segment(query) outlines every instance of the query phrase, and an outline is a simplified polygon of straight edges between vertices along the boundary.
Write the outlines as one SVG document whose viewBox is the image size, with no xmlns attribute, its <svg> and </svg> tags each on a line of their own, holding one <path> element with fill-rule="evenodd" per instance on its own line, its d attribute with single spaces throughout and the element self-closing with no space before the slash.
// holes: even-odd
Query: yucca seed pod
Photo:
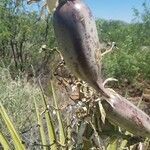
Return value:
<svg viewBox="0 0 150 150">
<path fill-rule="evenodd" d="M 146 113 L 141 110 L 136 106 L 126 99 L 115 92 L 110 92 L 110 90 L 109 89 L 110 95 L 110 99 L 106 101 L 102 101 L 102 104 L 105 110 L 107 115 L 106 117 L 115 124 L 121 127 L 134 134 L 142 137 L 146 137 L 150 138 L 150 118 Z"/>
<path fill-rule="evenodd" d="M 54 13 L 54 28 L 57 40 L 60 48 L 59 48 L 64 58 L 67 65 L 75 75 L 79 77 L 88 83 L 95 88 L 99 88 L 96 82 L 102 82 L 98 80 L 101 74 L 101 62 L 100 64 L 101 56 L 101 45 L 99 41 L 96 25 L 94 18 L 90 10 L 84 3 L 82 0 L 69 0 L 67 1 L 59 4 L 59 5 Z"/>
</svg>

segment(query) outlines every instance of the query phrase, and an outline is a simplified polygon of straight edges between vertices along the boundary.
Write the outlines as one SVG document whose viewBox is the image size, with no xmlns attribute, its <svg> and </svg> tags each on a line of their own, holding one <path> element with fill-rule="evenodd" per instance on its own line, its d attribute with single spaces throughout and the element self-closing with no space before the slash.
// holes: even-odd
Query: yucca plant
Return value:
<svg viewBox="0 0 150 150">
<path fill-rule="evenodd" d="M 8 116 L 5 109 L 0 102 L 0 115 L 2 118 L 7 127 L 7 130 L 8 128 L 10 134 L 12 138 L 12 139 L 15 149 L 25 150 L 25 145 L 24 145 L 22 140 L 21 137 L 18 132 L 15 128 L 12 122 Z M 4 148 L 8 148 L 8 147 L 10 148 L 8 143 L 6 139 L 2 134 L 1 132 L 1 136 L 0 141 L 2 145 Z"/>
<path fill-rule="evenodd" d="M 37 102 L 35 97 L 33 95 L 33 99 L 35 104 L 37 119 L 37 123 L 39 127 L 40 136 L 41 138 L 39 146 L 44 150 L 50 149 L 54 150 L 59 149 L 87 149 L 94 148 L 98 147 L 89 139 L 93 137 L 91 137 L 90 138 L 85 140 L 84 134 L 93 133 L 94 138 L 99 144 L 98 148 L 109 150 L 125 149 L 130 146 L 130 150 L 133 150 L 140 144 L 146 148 L 143 150 L 148 150 L 149 148 L 149 140 L 147 139 L 142 143 L 137 143 L 139 142 L 132 141 L 132 135 L 131 137 L 129 133 L 124 133 L 120 130 L 115 130 L 114 126 L 110 125 L 105 118 L 105 116 L 104 109 L 100 103 L 100 101 L 98 106 L 100 111 L 98 113 L 97 111 L 90 114 L 91 121 L 86 122 L 80 118 L 77 124 L 74 125 L 74 130 L 71 126 L 71 121 L 72 116 L 66 118 L 67 120 L 65 124 L 62 120 L 62 114 L 58 107 L 57 100 L 55 92 L 53 85 L 53 83 L 51 80 L 51 85 L 53 96 L 54 104 L 55 104 L 52 109 L 56 112 L 57 110 L 56 116 L 57 120 L 54 120 L 53 114 L 51 113 L 50 108 L 47 103 L 47 99 L 44 94 L 43 91 L 41 93 L 41 98 L 43 102 L 43 106 L 44 112 L 43 110 L 41 114 L 41 110 L 38 103 Z M 28 148 L 29 147 L 25 146 L 26 142 L 25 141 L 23 142 L 22 138 L 18 131 L 15 128 L 14 124 L 8 116 L 4 107 L 0 103 L 0 115 L 6 125 L 7 129 L 9 132 L 11 136 L 11 140 L 13 141 L 13 148 L 11 143 L 11 146 L 10 143 L 10 139 L 1 132 L 0 133 L 0 141 L 1 145 L 5 150 L 14 148 L 20 150 L 20 149 L 24 149 L 24 150 Z M 98 127 L 102 122 L 105 123 L 106 128 L 104 133 L 103 132 L 103 128 L 99 129 Z M 73 132 L 76 131 L 77 135 L 77 139 L 76 140 L 72 136 L 72 132 Z M 106 137 L 109 139 L 109 142 L 104 142 L 104 139 L 106 139 Z M 103 134 L 107 136 L 103 139 L 102 140 Z M 101 121 L 99 120 L 98 122 L 99 116 L 101 116 Z M 45 117 L 45 121 L 43 121 L 43 116 Z M 58 128 L 58 132 L 56 133 L 57 128 Z M 68 128 L 64 127 L 68 125 Z M 109 132 L 109 137 L 107 133 L 107 132 Z M 134 143 L 132 144 L 128 144 L 132 142 Z M 75 140 L 75 141 L 74 142 L 71 140 Z M 58 125 L 56 125 L 57 123 L 58 121 Z M 42 86 L 41 89 L 42 90 Z"/>
<path fill-rule="evenodd" d="M 56 112 L 57 120 L 56 122 L 53 118 L 53 114 L 50 112 L 51 107 L 48 107 L 47 100 L 45 96 L 41 85 L 40 84 L 41 91 L 41 95 L 43 102 L 44 111 L 43 113 L 46 119 L 46 125 L 48 132 L 48 137 L 45 133 L 44 123 L 41 115 L 36 101 L 34 97 L 33 97 L 36 109 L 37 119 L 38 124 L 40 128 L 41 142 L 41 147 L 44 149 L 53 149 L 51 150 L 60 149 L 88 149 L 92 148 L 107 149 L 107 150 L 114 149 L 124 149 L 136 143 L 127 144 L 132 141 L 131 138 L 135 138 L 129 133 L 127 133 L 109 123 L 110 131 L 108 127 L 106 122 L 105 117 L 108 117 L 113 123 L 117 123 L 127 129 L 134 133 L 138 132 L 138 135 L 149 136 L 149 127 L 148 125 L 149 117 L 147 116 L 141 111 L 133 105 L 126 101 L 124 97 L 118 96 L 112 89 L 107 89 L 112 95 L 111 99 L 110 99 L 112 103 L 107 102 L 103 102 L 103 104 L 99 103 L 98 108 L 96 101 L 92 102 L 96 104 L 90 109 L 87 102 L 84 107 L 80 107 L 83 111 L 87 112 L 89 108 L 90 112 L 88 117 L 80 118 L 76 124 L 77 128 L 76 127 L 77 138 L 73 144 L 69 145 L 65 137 L 72 138 L 71 134 L 73 129 L 69 128 L 65 131 L 64 123 L 62 119 L 60 111 L 58 107 L 57 100 L 54 88 L 51 80 L 52 96 L 53 94 L 54 105 L 52 109 Z M 26 149 L 22 142 L 21 138 L 10 120 L 3 106 L 1 105 L 1 109 L 0 113 L 9 131 L 14 142 L 14 147 L 17 149 Z M 103 134 L 109 136 L 109 140 L 110 142 L 106 145 L 104 142 L 102 134 L 101 121 L 104 125 L 108 129 L 104 132 L 110 132 Z M 4 148 L 9 148 L 9 142 L 7 141 L 5 136 L 1 133 L 0 135 L 1 139 L 0 139 L 2 144 Z M 83 138 L 83 135 L 87 133 L 92 133 L 87 139 Z M 123 110 L 125 108 L 128 110 L 129 114 L 125 114 Z M 69 126 L 71 118 L 67 118 L 67 123 Z M 54 126 L 55 123 L 58 122 L 58 126 Z M 134 146 L 131 146 L 130 149 L 134 149 Z M 130 118 L 135 119 L 132 122 Z M 142 128 L 137 125 L 143 125 Z M 145 141 L 146 146 L 148 142 L 149 141 Z M 144 130 L 144 125 L 147 130 Z M 58 127 L 58 134 L 56 131 Z M 118 103 L 114 103 L 115 100 Z M 94 142 L 89 140 L 94 140 Z M 145 148 L 148 149 L 148 147 Z M 101 115 L 101 120 L 100 118 Z"/>
<path fill-rule="evenodd" d="M 42 149 L 46 150 L 47 149 L 57 150 L 59 146 L 61 148 L 65 147 L 65 143 L 66 141 L 64 127 L 59 109 L 58 108 L 57 100 L 56 99 L 54 89 L 52 82 L 51 83 L 53 95 L 53 98 L 55 105 L 54 107 L 57 109 L 55 109 L 57 112 L 57 116 L 59 132 L 59 139 L 57 139 L 56 132 L 56 128 L 58 127 L 54 127 L 54 121 L 50 112 L 46 101 L 45 95 L 44 95 L 42 87 L 41 88 L 41 98 L 43 101 L 44 114 L 46 121 L 47 128 L 48 132 L 48 136 L 46 135 L 44 125 L 43 127 L 44 122 L 43 121 L 42 116 L 39 110 L 38 105 L 34 96 L 33 97 L 34 102 L 35 104 L 37 119 L 37 123 L 39 127 L 41 140 L 41 145 Z M 13 141 L 14 148 L 20 150 L 24 149 L 25 150 L 26 148 L 24 143 L 23 145 L 23 141 L 17 130 L 16 130 L 14 125 L 10 118 L 8 116 L 5 109 L 1 103 L 0 104 L 0 115 L 4 121 L 10 134 L 11 134 L 11 138 Z M 11 149 L 11 148 L 8 141 L 1 131 L 0 133 L 0 142 L 3 148 L 6 149 Z"/>
</svg>

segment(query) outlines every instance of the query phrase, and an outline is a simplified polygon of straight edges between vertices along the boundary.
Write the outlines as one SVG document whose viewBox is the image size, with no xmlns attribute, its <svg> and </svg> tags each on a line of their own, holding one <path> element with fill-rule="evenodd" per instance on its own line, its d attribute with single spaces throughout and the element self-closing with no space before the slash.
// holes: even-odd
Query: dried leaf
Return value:
<svg viewBox="0 0 150 150">
<path fill-rule="evenodd" d="M 101 119 L 104 124 L 105 124 L 106 113 L 101 103 L 101 101 L 99 101 L 98 104 L 99 104 L 99 108 L 101 116 Z"/>
<path fill-rule="evenodd" d="M 48 11 L 51 12 L 56 8 L 58 4 L 58 0 L 47 0 L 46 3 L 47 3 Z"/>
</svg>

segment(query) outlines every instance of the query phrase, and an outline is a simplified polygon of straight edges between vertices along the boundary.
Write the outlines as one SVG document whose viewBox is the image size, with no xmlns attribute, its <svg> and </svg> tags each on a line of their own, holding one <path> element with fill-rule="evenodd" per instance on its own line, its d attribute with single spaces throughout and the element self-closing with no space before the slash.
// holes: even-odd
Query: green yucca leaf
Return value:
<svg viewBox="0 0 150 150">
<path fill-rule="evenodd" d="M 2 117 L 4 121 L 5 122 L 8 129 L 11 135 L 14 145 L 16 150 L 25 150 L 25 147 L 22 143 L 21 137 L 19 135 L 15 129 L 13 124 L 7 114 L 5 109 L 0 102 L 0 114 Z"/>
<path fill-rule="evenodd" d="M 50 140 L 51 150 L 57 150 L 57 146 L 56 141 L 57 141 L 54 128 L 53 124 L 54 124 L 50 114 L 47 110 L 45 113 L 45 116 L 47 125 L 49 138 Z"/>
<path fill-rule="evenodd" d="M 57 117 L 59 125 L 59 133 L 60 143 L 61 145 L 65 145 L 66 140 L 65 136 L 64 127 L 62 120 L 62 117 L 61 117 L 57 102 L 55 93 L 54 88 L 52 81 L 50 81 L 51 83 L 52 92 L 53 96 L 54 103 L 56 110 Z"/>
<path fill-rule="evenodd" d="M 117 150 L 118 146 L 118 139 L 114 138 L 116 139 L 112 139 L 112 142 L 108 145 L 107 150 Z"/>
<path fill-rule="evenodd" d="M 39 81 L 40 88 L 41 90 L 42 98 L 44 105 L 44 109 L 46 110 L 45 113 L 45 117 L 48 130 L 48 137 L 49 135 L 50 145 L 51 145 L 50 148 L 52 150 L 57 150 L 57 146 L 56 141 L 57 141 L 55 131 L 53 123 L 54 125 L 54 123 L 48 109 L 47 108 L 47 104 L 44 94 L 43 89 L 41 85 L 41 82 Z"/>
<path fill-rule="evenodd" d="M 0 142 L 4 149 L 5 150 L 9 150 L 10 148 L 8 141 L 7 141 L 5 136 L 3 135 L 1 131 L 0 132 Z"/>
<path fill-rule="evenodd" d="M 36 111 L 37 119 L 40 130 L 40 134 L 42 142 L 42 145 L 47 145 L 45 131 L 44 133 L 44 129 L 41 116 L 36 102 L 35 97 L 34 100 Z M 46 147 L 43 147 L 43 150 L 46 150 Z"/>
</svg>

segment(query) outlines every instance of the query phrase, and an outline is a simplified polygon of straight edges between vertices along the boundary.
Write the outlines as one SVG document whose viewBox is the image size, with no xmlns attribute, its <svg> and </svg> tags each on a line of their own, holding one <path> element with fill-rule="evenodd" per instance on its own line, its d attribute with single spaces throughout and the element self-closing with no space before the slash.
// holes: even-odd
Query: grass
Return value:
<svg viewBox="0 0 150 150">
<path fill-rule="evenodd" d="M 33 97 L 34 96 L 36 100 L 39 105 L 40 110 L 41 108 L 41 103 L 40 101 L 41 97 L 40 93 L 40 89 L 35 86 L 34 84 L 32 85 L 28 83 L 27 82 L 26 78 L 24 78 L 16 77 L 16 79 L 12 79 L 8 68 L 4 68 L 0 67 L 0 102 L 5 109 L 11 121 L 13 121 L 15 128 L 19 133 L 20 134 L 24 133 L 23 135 L 23 139 L 29 139 L 29 142 L 33 143 L 34 141 L 39 139 L 39 134 L 37 131 L 37 138 L 33 137 L 33 135 L 36 131 L 37 120 L 36 118 L 35 107 Z M 9 143 L 10 143 L 14 142 L 12 141 L 10 132 L 8 132 L 6 124 L 0 118 L 0 131 L 2 131 L 5 137 L 8 139 Z M 31 128 L 34 127 L 35 129 Z"/>
<path fill-rule="evenodd" d="M 12 119 L 15 120 L 16 126 L 17 128 L 22 130 L 23 129 L 27 126 L 31 125 L 30 124 L 35 122 L 34 112 L 35 111 L 34 102 L 31 95 L 34 95 L 34 98 L 35 96 L 38 102 L 40 98 L 40 90 L 37 88 L 32 86 L 28 83 L 27 83 L 26 79 L 17 78 L 14 80 L 12 80 L 8 69 L 4 68 L 0 68 L 0 101 L 3 105 L 5 107 L 6 105 L 6 111 L 8 111 L 9 117 L 10 115 Z"/>
<path fill-rule="evenodd" d="M 35 149 L 39 150 L 43 149 L 46 150 L 50 148 L 55 150 L 56 148 L 63 149 L 87 149 L 99 147 L 103 147 L 107 150 L 127 149 L 127 145 L 133 142 L 134 146 L 129 146 L 131 150 L 138 146 L 139 143 L 138 138 L 136 142 L 133 136 L 125 135 L 124 132 L 111 124 L 105 119 L 105 115 L 104 110 L 102 105 L 99 105 L 99 111 L 97 111 L 96 106 L 93 102 L 87 103 L 83 103 L 83 109 L 80 103 L 76 105 L 76 109 L 81 109 L 86 110 L 90 112 L 89 116 L 87 117 L 88 121 L 83 117 L 78 118 L 77 116 L 73 120 L 74 113 L 72 117 L 71 114 L 78 110 L 73 110 L 67 114 L 63 114 L 58 105 L 58 96 L 56 93 L 55 86 L 53 86 L 53 82 L 51 82 L 51 101 L 54 105 L 53 106 L 49 105 L 48 100 L 43 91 L 42 86 L 38 87 L 33 84 L 28 83 L 25 78 L 21 79 L 19 77 L 13 80 L 12 79 L 9 72 L 9 69 L 5 68 L 0 68 L 0 116 L 1 114 L 4 121 L 0 120 L 0 140 L 1 144 L 5 146 L 5 149 L 8 149 L 9 147 L 18 149 L 18 145 L 22 146 L 22 150 L 27 148 L 30 150 Z M 149 140 L 145 140 L 143 144 L 147 148 L 144 150 L 148 150 L 149 146 Z M 25 140 L 23 133 L 26 129 L 28 133 Z M 36 125 L 37 129 L 27 130 L 34 125 Z M 92 133 L 94 134 L 89 138 L 93 139 L 85 138 Z M 22 142 L 22 138 L 25 143 L 26 148 Z M 86 136 L 83 138 L 83 132 Z M 11 146 L 13 142 L 14 147 Z M 106 123 L 101 123 L 101 121 Z M 52 113 L 55 111 L 55 114 Z M 86 134 L 89 132 L 89 135 Z M 85 113 L 81 111 L 81 113 Z M 27 138 L 29 141 L 28 143 Z"/>
</svg>

